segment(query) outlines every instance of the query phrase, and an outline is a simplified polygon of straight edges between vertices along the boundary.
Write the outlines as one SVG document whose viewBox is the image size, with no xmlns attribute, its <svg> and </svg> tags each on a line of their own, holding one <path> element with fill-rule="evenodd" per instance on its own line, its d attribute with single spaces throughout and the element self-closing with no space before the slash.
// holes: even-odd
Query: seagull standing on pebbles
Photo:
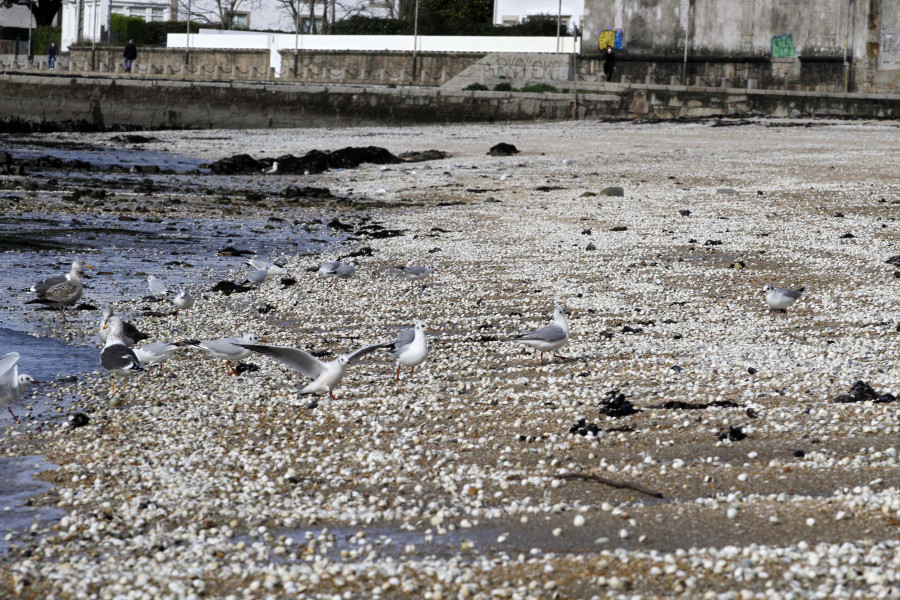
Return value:
<svg viewBox="0 0 900 600">
<path fill-rule="evenodd" d="M 776 288 L 770 284 L 766 284 L 763 289 L 766 302 L 770 309 L 784 312 L 798 300 L 805 288 L 801 288 L 794 290 L 787 288 Z"/>
<path fill-rule="evenodd" d="M 182 290 L 177 293 L 172 302 L 176 309 L 174 312 L 174 317 L 177 321 L 178 312 L 181 310 L 186 310 L 191 308 L 194 303 L 194 299 L 188 290 Z"/>
<path fill-rule="evenodd" d="M 429 277 L 435 270 L 433 267 L 408 265 L 404 267 L 398 267 L 408 279 L 415 280 L 420 280 Z"/>
<path fill-rule="evenodd" d="M 12 352 L 0 357 L 0 407 L 6 407 L 16 423 L 18 423 L 17 417 L 11 410 L 10 405 L 22 398 L 28 385 L 39 382 L 26 374 L 19 375 L 17 364 L 20 356 L 17 352 Z"/>
<path fill-rule="evenodd" d="M 245 262 L 255 269 L 262 269 L 266 270 L 269 276 L 282 275 L 290 275 L 290 273 L 281 265 L 271 262 L 258 259 L 249 259 Z"/>
<path fill-rule="evenodd" d="M 553 316 L 553 324 L 541 328 L 533 331 L 521 333 L 513 338 L 513 340 L 527 345 L 541 352 L 541 365 L 544 365 L 543 353 L 547 352 L 552 352 L 559 358 L 563 358 L 555 354 L 556 350 L 562 347 L 568 342 L 569 336 L 569 326 L 566 317 L 565 309 L 561 306 L 556 306 Z"/>
<path fill-rule="evenodd" d="M 133 324 L 123 321 L 123 331 L 122 340 L 128 348 L 133 346 L 138 342 L 147 339 L 149 336 L 138 330 Z M 108 339 L 109 332 L 107 326 L 109 320 L 113 315 L 113 309 L 110 307 L 105 307 L 102 312 L 99 331 L 101 339 L 105 343 Z"/>
<path fill-rule="evenodd" d="M 351 353 L 342 355 L 330 362 L 324 362 L 301 349 L 291 347 L 248 344 L 240 344 L 243 348 L 269 357 L 300 373 L 313 381 L 298 392 L 302 394 L 327 394 L 336 401 L 333 391 L 339 384 L 345 376 L 348 366 L 354 364 L 364 356 L 378 349 L 391 347 L 393 343 L 382 343 L 363 347 Z"/>
<path fill-rule="evenodd" d="M 270 169 L 266 170 L 264 170 L 264 173 L 268 175 L 277 173 L 279 168 L 279 164 L 277 161 L 273 161 L 273 163 Z"/>
<path fill-rule="evenodd" d="M 197 345 L 207 351 L 214 356 L 225 361 L 226 369 L 229 375 L 240 375 L 231 367 L 231 361 L 239 361 L 251 355 L 251 351 L 241 346 L 243 344 L 254 345 L 263 340 L 254 334 L 246 334 L 241 337 L 232 337 L 201 341 Z"/>
<path fill-rule="evenodd" d="M 76 260 L 72 264 L 70 271 L 67 275 L 46 279 L 31 288 L 36 291 L 37 298 L 25 303 L 30 304 L 37 303 L 59 308 L 61 312 L 62 322 L 66 322 L 65 313 L 65 308 L 75 305 L 83 293 L 82 278 L 84 274 L 83 268 L 94 268 L 80 260 Z"/>
<path fill-rule="evenodd" d="M 161 371 L 161 364 L 171 358 L 179 347 L 171 343 L 153 342 L 133 350 L 141 365 L 149 365 L 147 372 L 148 376 L 152 369 L 153 365 L 157 365 L 157 372 Z"/>
<path fill-rule="evenodd" d="M 335 278 L 348 279 L 355 274 L 356 267 L 356 263 L 343 263 L 339 261 L 331 261 L 333 262 L 324 263 L 319 269 L 317 273 L 317 278 Z M 332 281 L 331 285 L 333 286 L 334 282 Z"/>
<path fill-rule="evenodd" d="M 128 376 L 135 372 L 144 370 L 142 366 L 134 352 L 125 343 L 123 339 L 123 322 L 119 317 L 113 316 L 108 319 L 106 326 L 109 330 L 105 346 L 102 350 L 100 357 L 102 367 L 113 374 L 113 378 L 110 395 L 115 394 L 115 379 L 116 375 Z"/>
<path fill-rule="evenodd" d="M 411 367 L 410 379 L 413 375 L 415 367 L 423 363 L 427 357 L 428 351 L 428 345 L 425 331 L 430 330 L 426 321 L 419 321 L 412 327 L 404 330 L 392 342 L 394 349 L 391 355 L 398 360 L 397 372 L 395 381 L 400 381 L 401 366 Z"/>
<path fill-rule="evenodd" d="M 169 292 L 165 283 L 161 280 L 152 275 L 150 275 L 147 280 L 151 293 L 156 299 L 161 300 L 165 298 Z"/>
</svg>

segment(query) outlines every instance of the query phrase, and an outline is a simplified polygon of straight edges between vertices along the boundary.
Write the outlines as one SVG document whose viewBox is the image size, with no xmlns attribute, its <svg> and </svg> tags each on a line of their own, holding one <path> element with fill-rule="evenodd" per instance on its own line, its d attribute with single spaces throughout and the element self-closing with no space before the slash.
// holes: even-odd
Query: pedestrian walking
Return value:
<svg viewBox="0 0 900 600">
<path fill-rule="evenodd" d="M 126 72 L 131 72 L 134 60 L 137 58 L 137 51 L 136 46 L 133 39 L 130 39 L 127 45 L 125 46 L 123 56 L 124 54 L 124 64 Z"/>
<path fill-rule="evenodd" d="M 49 68 L 52 72 L 55 68 L 55 65 L 59 52 L 58 46 L 53 41 L 48 48 L 48 58 Z"/>
</svg>

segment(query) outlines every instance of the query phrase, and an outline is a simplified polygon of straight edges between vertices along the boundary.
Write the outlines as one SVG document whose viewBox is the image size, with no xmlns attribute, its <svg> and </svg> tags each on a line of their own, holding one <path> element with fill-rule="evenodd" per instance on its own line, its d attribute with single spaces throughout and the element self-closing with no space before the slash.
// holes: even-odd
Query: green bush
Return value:
<svg viewBox="0 0 900 600">
<path fill-rule="evenodd" d="M 533 84 L 525 86 L 520 90 L 521 92 L 534 93 L 543 93 L 547 92 L 552 93 L 558 93 L 561 91 L 552 85 L 544 83 L 538 84 Z"/>
<path fill-rule="evenodd" d="M 494 87 L 494 91 L 514 91 L 514 89 L 510 83 L 508 82 L 503 82 L 499 84 L 498 84 Z"/>
<path fill-rule="evenodd" d="M 136 45 L 143 45 L 147 44 L 150 37 L 148 25 L 142 18 L 136 17 L 128 17 L 117 14 L 112 14 L 110 29 L 118 34 L 118 39 L 117 43 L 121 45 L 127 44 L 129 39 L 133 39 Z"/>
<path fill-rule="evenodd" d="M 61 40 L 61 28 L 55 27 L 42 27 L 34 29 L 32 35 L 33 49 L 34 55 L 42 55 L 47 54 L 47 50 L 51 42 L 56 42 L 59 47 Z"/>
<path fill-rule="evenodd" d="M 342 35 L 404 35 L 413 33 L 413 29 L 409 21 L 405 19 L 395 19 L 368 17 L 355 15 L 336 22 L 331 25 L 331 29 L 332 33 Z"/>
<path fill-rule="evenodd" d="M 167 34 L 184 34 L 186 31 L 187 23 L 184 21 L 167 21 L 165 22 L 155 22 L 147 23 L 148 37 L 146 44 L 151 45 L 165 45 L 167 40 Z M 190 27 L 191 33 L 198 33 L 201 25 L 196 22 L 191 22 Z M 127 39 L 123 40 L 120 38 L 120 43 L 126 43 Z"/>
<path fill-rule="evenodd" d="M 463 90 L 472 91 L 484 91 L 488 90 L 487 86 L 480 83 L 473 83 L 463 88 Z"/>
</svg>

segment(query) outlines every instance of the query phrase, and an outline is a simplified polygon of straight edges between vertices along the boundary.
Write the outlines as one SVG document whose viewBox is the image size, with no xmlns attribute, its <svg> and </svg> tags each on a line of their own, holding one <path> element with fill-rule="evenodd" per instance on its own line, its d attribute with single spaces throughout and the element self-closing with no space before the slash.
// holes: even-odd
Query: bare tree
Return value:
<svg viewBox="0 0 900 600">
<path fill-rule="evenodd" d="M 373 16 L 377 14 L 370 5 L 370 2 L 363 0 L 276 0 L 276 4 L 280 9 L 285 19 L 290 19 L 291 29 L 295 29 L 302 19 L 308 18 L 309 26 L 301 29 L 301 33 L 328 33 L 335 19 L 340 20 L 355 16 Z M 389 18 L 395 18 L 397 13 L 397 2 L 388 0 L 384 6 L 376 7 L 387 11 Z M 321 29 L 319 29 L 319 21 L 316 17 L 316 10 L 321 7 Z"/>
<path fill-rule="evenodd" d="M 223 29 L 233 29 L 236 15 L 242 13 L 249 13 L 261 6 L 263 0 L 191 0 L 190 19 L 208 23 L 220 23 Z M 180 0 L 181 11 L 187 14 L 188 0 Z"/>
</svg>

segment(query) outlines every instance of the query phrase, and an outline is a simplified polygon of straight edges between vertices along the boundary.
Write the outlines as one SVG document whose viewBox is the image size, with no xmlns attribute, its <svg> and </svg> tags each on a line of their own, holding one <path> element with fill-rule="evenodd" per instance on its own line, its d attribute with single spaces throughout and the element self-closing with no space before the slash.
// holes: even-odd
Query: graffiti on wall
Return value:
<svg viewBox="0 0 900 600">
<path fill-rule="evenodd" d="M 567 80 L 569 73 L 569 60 L 565 59 L 527 55 L 512 56 L 490 55 L 483 62 L 484 75 L 490 78 L 504 78 L 510 80 Z"/>
<path fill-rule="evenodd" d="M 896 33 L 884 32 L 880 51 L 882 54 L 893 53 L 900 53 L 900 36 Z"/>
<path fill-rule="evenodd" d="M 622 50 L 624 47 L 624 36 L 622 28 L 616 29 L 609 29 L 601 31 L 598 38 L 598 42 L 599 50 L 603 51 L 608 47 L 613 47 L 614 50 Z"/>
<path fill-rule="evenodd" d="M 796 53 L 791 34 L 782 34 L 782 35 L 772 37 L 771 50 L 773 58 L 788 58 L 795 57 Z"/>
</svg>

